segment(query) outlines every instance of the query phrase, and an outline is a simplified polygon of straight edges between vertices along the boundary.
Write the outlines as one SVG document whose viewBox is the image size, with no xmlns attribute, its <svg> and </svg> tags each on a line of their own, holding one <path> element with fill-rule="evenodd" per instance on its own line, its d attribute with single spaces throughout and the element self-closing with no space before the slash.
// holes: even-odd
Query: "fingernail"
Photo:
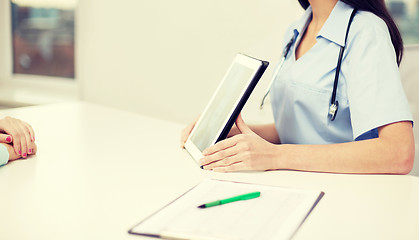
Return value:
<svg viewBox="0 0 419 240">
<path fill-rule="evenodd" d="M 6 139 L 7 142 L 11 142 L 12 138 L 11 140 L 11 136 L 8 136 Z"/>
<path fill-rule="evenodd" d="M 32 149 L 30 149 L 29 148 L 28 153 L 32 153 Z"/>
<path fill-rule="evenodd" d="M 19 155 L 21 155 L 21 151 L 19 151 Z"/>
<path fill-rule="evenodd" d="M 23 155 L 23 157 L 27 157 L 27 153 L 23 153 L 22 157 Z"/>
</svg>

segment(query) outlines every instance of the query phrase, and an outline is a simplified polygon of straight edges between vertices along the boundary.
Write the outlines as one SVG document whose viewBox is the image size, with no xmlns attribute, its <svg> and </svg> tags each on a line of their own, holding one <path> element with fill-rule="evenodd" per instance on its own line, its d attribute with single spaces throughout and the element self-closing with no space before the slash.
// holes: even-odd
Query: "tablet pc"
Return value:
<svg viewBox="0 0 419 240">
<path fill-rule="evenodd" d="M 266 61 L 259 60 L 242 54 L 237 54 L 231 65 L 196 124 L 185 144 L 185 148 L 196 161 L 203 158 L 202 151 L 219 141 L 225 139 L 238 116 L 254 88 L 266 69 L 269 63 Z"/>
</svg>

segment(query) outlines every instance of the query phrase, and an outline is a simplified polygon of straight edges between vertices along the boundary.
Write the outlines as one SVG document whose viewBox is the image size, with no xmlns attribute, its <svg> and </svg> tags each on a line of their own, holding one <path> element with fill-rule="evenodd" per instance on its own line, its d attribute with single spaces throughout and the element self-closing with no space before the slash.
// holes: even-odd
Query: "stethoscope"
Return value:
<svg viewBox="0 0 419 240">
<path fill-rule="evenodd" d="M 350 27 L 350 26 L 357 11 L 357 9 L 353 9 L 348 24 L 345 37 L 345 42 L 344 46 L 341 46 L 339 55 L 336 69 L 331 100 L 329 108 L 328 115 L 331 121 L 335 121 L 334 120 L 338 111 L 339 105 L 338 101 L 336 100 L 336 96 L 339 76 L 340 72 L 343 55 L 345 48 Z M 295 35 L 287 44 L 283 52 L 282 57 L 278 66 L 275 71 L 268 88 L 261 102 L 260 109 L 262 109 L 268 96 L 273 83 L 288 55 L 292 46 L 296 39 Z"/>
</svg>

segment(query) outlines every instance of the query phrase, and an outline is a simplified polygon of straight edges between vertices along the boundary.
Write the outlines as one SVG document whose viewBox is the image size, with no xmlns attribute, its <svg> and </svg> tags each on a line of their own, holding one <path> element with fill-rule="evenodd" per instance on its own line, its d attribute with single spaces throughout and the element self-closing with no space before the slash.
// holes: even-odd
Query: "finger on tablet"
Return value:
<svg viewBox="0 0 419 240">
<path fill-rule="evenodd" d="M 181 148 L 184 148 L 184 146 L 186 142 L 189 137 L 189 136 L 196 124 L 199 119 L 199 115 L 198 117 L 194 119 L 194 121 L 190 123 L 187 127 L 183 129 L 181 133 L 181 137 L 180 144 Z"/>
</svg>

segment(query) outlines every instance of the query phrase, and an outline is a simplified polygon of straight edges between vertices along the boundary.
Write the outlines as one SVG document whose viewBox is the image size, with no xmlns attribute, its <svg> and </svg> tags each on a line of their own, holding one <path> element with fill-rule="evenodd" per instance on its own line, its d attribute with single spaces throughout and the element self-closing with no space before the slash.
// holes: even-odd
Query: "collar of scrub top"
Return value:
<svg viewBox="0 0 419 240">
<path fill-rule="evenodd" d="M 291 47 L 293 44 L 295 40 L 295 35 L 287 44 L 283 52 L 282 57 L 278 66 L 275 71 L 270 83 L 267 90 L 266 91 L 265 95 L 264 95 L 260 105 L 260 109 L 263 109 L 263 107 L 268 96 L 270 92 L 271 87 L 275 78 L 282 66 L 287 56 L 290 51 Z"/>
<path fill-rule="evenodd" d="M 342 59 L 351 23 L 357 11 L 350 6 L 342 2 L 338 1 L 335 7 L 316 38 L 320 36 L 326 38 L 340 46 L 340 51 L 337 64 L 331 100 L 331 103 L 328 114 L 332 122 L 335 118 L 338 110 L 338 102 L 336 99 L 336 95 L 338 82 Z M 260 109 L 262 109 L 268 95 L 269 95 L 270 89 L 289 52 L 293 44 L 297 39 L 300 32 L 305 31 L 306 28 L 312 15 L 311 5 L 309 6 L 301 19 L 294 24 L 294 35 L 284 49 L 283 56 L 274 74 L 267 90 L 261 102 Z M 347 22 L 347 28 L 342 28 L 340 24 L 335 24 L 335 22 Z"/>
</svg>

